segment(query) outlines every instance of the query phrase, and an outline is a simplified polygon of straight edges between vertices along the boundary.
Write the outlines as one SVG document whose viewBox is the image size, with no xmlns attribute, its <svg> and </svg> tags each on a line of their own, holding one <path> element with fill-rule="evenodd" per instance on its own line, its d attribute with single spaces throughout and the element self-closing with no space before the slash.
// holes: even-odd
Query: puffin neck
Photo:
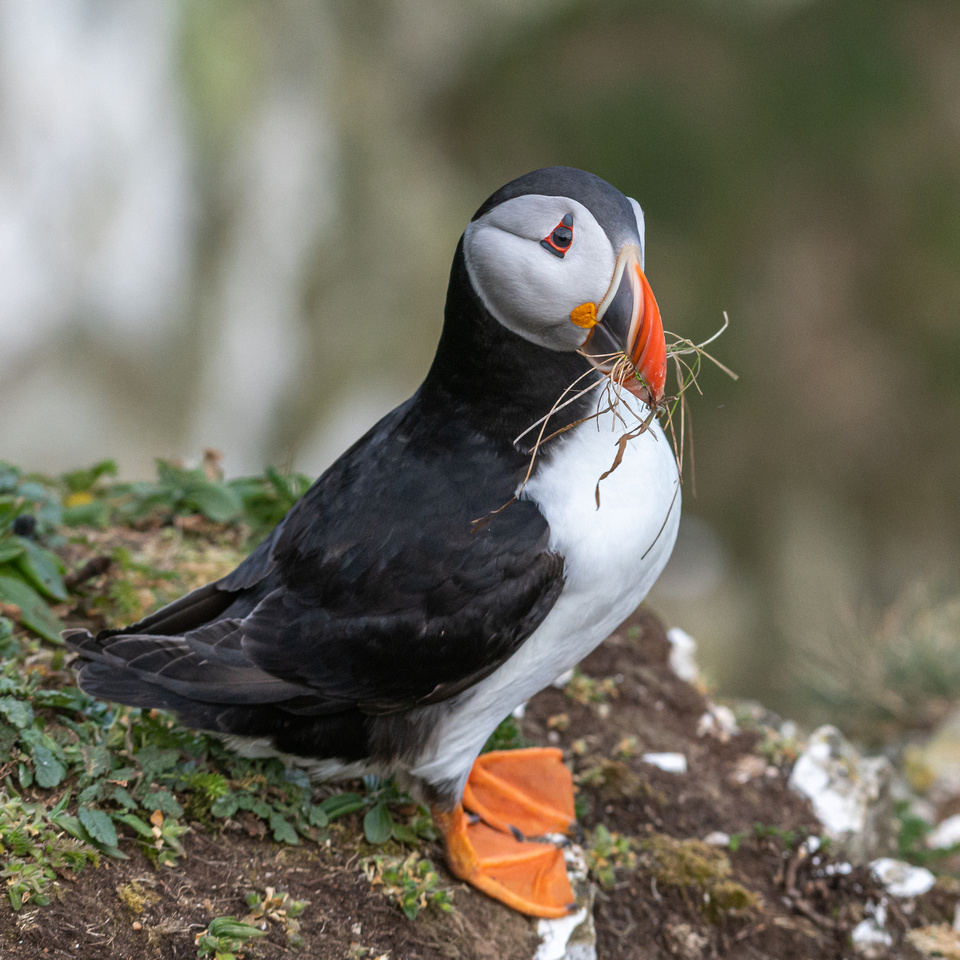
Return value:
<svg viewBox="0 0 960 960">
<path fill-rule="evenodd" d="M 529 341 L 507 329 L 492 316 L 475 292 L 466 269 L 461 240 L 453 262 L 446 301 L 444 326 L 433 363 L 419 393 L 420 403 L 466 420 L 478 431 L 509 442 L 548 413 L 567 388 L 591 368 L 588 361 L 577 353 L 553 351 Z M 596 399 L 586 395 L 551 415 L 549 432 L 558 429 L 585 415 Z"/>
</svg>

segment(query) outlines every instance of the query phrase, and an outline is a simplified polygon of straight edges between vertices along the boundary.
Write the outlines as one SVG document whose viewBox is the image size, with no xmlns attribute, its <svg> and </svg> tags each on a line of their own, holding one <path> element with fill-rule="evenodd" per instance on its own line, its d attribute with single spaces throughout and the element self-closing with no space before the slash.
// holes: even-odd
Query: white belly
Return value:
<svg viewBox="0 0 960 960">
<path fill-rule="evenodd" d="M 636 608 L 660 574 L 674 547 L 681 509 L 680 483 L 672 447 L 656 421 L 645 433 L 630 441 L 618 469 L 600 483 L 600 508 L 596 503 L 597 481 L 613 463 L 624 427 L 609 414 L 579 426 L 551 443 L 547 459 L 528 484 L 522 496 L 535 501 L 551 527 L 550 547 L 564 557 L 564 590 L 542 624 L 509 660 L 460 699 L 458 706 L 445 719 L 412 773 L 431 782 L 467 777 L 476 755 L 499 722 L 512 710 L 582 659 Z"/>
</svg>

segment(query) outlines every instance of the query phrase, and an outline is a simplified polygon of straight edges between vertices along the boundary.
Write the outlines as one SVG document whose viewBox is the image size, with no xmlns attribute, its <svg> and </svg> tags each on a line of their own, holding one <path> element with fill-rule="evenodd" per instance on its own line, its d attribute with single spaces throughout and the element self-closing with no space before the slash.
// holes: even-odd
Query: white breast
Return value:
<svg viewBox="0 0 960 960">
<path fill-rule="evenodd" d="M 461 698 L 459 706 L 445 719 L 413 773 L 431 782 L 467 777 L 475 757 L 499 722 L 512 710 L 587 655 L 636 608 L 662 571 L 674 547 L 681 509 L 680 483 L 673 449 L 656 421 L 646 432 L 630 441 L 618 469 L 600 483 L 600 508 L 596 503 L 597 480 L 613 465 L 624 426 L 610 413 L 583 424 L 551 442 L 542 455 L 547 457 L 522 494 L 537 503 L 550 527 L 550 547 L 564 557 L 565 588 L 540 627 L 506 663 Z"/>
</svg>

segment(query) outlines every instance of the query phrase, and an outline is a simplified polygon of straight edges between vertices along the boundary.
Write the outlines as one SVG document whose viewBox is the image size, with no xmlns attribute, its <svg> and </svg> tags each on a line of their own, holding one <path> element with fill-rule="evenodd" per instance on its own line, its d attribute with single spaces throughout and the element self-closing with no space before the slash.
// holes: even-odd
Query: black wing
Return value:
<svg viewBox="0 0 960 960">
<path fill-rule="evenodd" d="M 548 549 L 549 527 L 534 503 L 521 500 L 495 514 L 512 496 L 526 470 L 526 458 L 478 433 L 454 417 L 423 414 L 415 398 L 386 417 L 324 474 L 264 543 L 228 577 L 194 592 L 126 630 L 97 636 L 76 633 L 67 638 L 87 661 L 80 682 L 97 695 L 139 705 L 168 706 L 192 717 L 198 714 L 183 707 L 184 700 L 204 705 L 274 704 L 296 714 L 325 714 L 358 708 L 367 713 L 390 712 L 447 698 L 478 681 L 506 660 L 543 620 L 562 589 L 563 559 Z"/>
</svg>

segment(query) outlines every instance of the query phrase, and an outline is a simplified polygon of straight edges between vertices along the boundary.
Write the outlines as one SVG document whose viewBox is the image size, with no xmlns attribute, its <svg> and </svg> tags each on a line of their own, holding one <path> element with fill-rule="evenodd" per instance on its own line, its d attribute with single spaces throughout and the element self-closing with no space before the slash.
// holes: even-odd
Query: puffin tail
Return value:
<svg viewBox="0 0 960 960">
<path fill-rule="evenodd" d="M 94 636 L 84 629 L 66 630 L 61 637 L 78 656 L 74 663 L 79 687 L 92 696 L 136 707 L 174 711 L 185 726 L 240 738 L 266 738 L 276 752 L 309 758 L 359 761 L 369 756 L 367 719 L 355 705 L 332 701 L 312 689 L 275 677 L 248 661 L 239 643 L 238 621 L 221 620 L 182 636 L 104 632 Z"/>
<path fill-rule="evenodd" d="M 83 629 L 63 631 L 62 640 L 79 656 L 73 663 L 80 689 L 95 697 L 131 706 L 175 711 L 185 725 L 215 732 L 257 736 L 267 733 L 276 723 L 275 704 L 294 699 L 310 691 L 270 675 L 237 657 L 207 658 L 212 646 L 188 643 L 183 637 L 145 634 L 120 634 L 102 633 L 96 636 Z M 219 625 L 223 633 L 230 623 L 222 621 Z"/>
</svg>

